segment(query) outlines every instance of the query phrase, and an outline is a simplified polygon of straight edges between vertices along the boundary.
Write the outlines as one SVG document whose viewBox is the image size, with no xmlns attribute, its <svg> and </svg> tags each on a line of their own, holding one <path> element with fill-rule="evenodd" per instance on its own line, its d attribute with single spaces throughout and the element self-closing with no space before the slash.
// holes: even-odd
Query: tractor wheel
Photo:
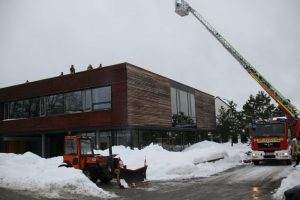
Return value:
<svg viewBox="0 0 300 200">
<path fill-rule="evenodd" d="M 99 180 L 103 183 L 107 183 L 111 181 L 112 179 L 112 177 L 99 177 Z"/>
<path fill-rule="evenodd" d="M 92 182 L 96 183 L 98 179 L 98 175 L 97 170 L 93 167 L 86 167 L 82 170 L 83 172 Z"/>
</svg>

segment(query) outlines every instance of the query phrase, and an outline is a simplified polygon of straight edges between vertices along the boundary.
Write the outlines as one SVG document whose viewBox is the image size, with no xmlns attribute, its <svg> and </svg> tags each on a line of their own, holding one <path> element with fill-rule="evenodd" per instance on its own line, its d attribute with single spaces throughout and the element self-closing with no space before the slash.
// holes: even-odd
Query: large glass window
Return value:
<svg viewBox="0 0 300 200">
<path fill-rule="evenodd" d="M 47 96 L 46 98 L 47 100 L 46 111 L 47 109 L 47 115 L 63 114 L 64 112 L 64 107 L 63 94 L 58 94 L 56 95 Z"/>
<path fill-rule="evenodd" d="M 82 110 L 82 98 L 81 91 L 77 91 L 75 92 L 66 93 L 65 96 L 65 113 L 72 113 L 81 112 Z"/>
<path fill-rule="evenodd" d="M 108 87 L 95 88 L 92 90 L 93 102 L 93 110 L 110 109 L 111 107 L 111 86 L 106 86 Z"/>
<path fill-rule="evenodd" d="M 188 90 L 187 88 L 185 92 L 183 89 L 179 89 L 172 87 L 171 88 L 171 98 L 172 122 L 172 126 L 190 127 L 196 125 L 196 121 L 195 102 L 195 95 Z"/>
<path fill-rule="evenodd" d="M 4 103 L 4 113 L 2 117 L 5 119 L 14 119 L 36 117 L 43 116 L 61 114 L 68 113 L 75 113 L 85 111 L 100 110 L 111 109 L 111 86 L 102 87 L 82 90 L 66 93 L 52 95 L 35 98 L 16 101 L 8 102 Z"/>
</svg>

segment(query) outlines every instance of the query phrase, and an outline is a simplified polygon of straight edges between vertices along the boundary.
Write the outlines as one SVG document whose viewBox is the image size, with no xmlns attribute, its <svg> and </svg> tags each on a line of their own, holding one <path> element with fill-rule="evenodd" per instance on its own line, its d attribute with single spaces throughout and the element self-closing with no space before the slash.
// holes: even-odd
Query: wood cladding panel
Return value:
<svg viewBox="0 0 300 200">
<path fill-rule="evenodd" d="M 216 127 L 216 122 L 215 105 L 215 101 L 213 96 L 207 94 L 196 90 L 195 93 L 196 114 L 197 120 L 197 128 L 209 130 L 217 128 Z"/>
<path fill-rule="evenodd" d="M 128 125 L 146 126 L 171 127 L 171 111 L 170 88 L 170 84 L 168 79 L 147 71 L 140 68 L 134 67 L 130 65 L 127 65 L 127 93 L 128 103 L 127 101 L 128 109 Z"/>
</svg>

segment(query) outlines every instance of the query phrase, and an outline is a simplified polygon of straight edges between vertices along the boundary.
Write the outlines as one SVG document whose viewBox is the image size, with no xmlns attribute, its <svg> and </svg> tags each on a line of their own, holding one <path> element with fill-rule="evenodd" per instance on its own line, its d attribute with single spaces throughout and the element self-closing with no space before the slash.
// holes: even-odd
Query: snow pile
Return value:
<svg viewBox="0 0 300 200">
<path fill-rule="evenodd" d="M 117 146 L 113 147 L 113 153 L 118 155 L 129 168 L 134 169 L 143 166 L 145 157 L 148 165 L 147 174 L 147 179 L 152 180 L 183 179 L 198 177 L 206 177 L 233 167 L 240 164 L 245 156 L 245 152 L 250 151 L 249 146 L 242 144 L 235 144 L 232 148 L 229 143 L 224 144 L 220 144 L 212 142 L 204 141 L 191 146 L 182 152 L 171 152 L 164 149 L 161 146 L 152 144 L 141 150 L 127 148 L 123 146 Z M 47 159 L 42 158 L 34 154 L 28 152 L 22 155 L 0 153 L 0 187 L 13 189 L 30 191 L 39 196 L 51 198 L 61 198 L 70 197 L 91 196 L 103 198 L 115 197 L 116 195 L 106 192 L 93 183 L 83 174 L 81 170 L 77 170 L 73 168 L 57 168 L 64 158 L 58 157 Z M 109 155 L 108 150 L 103 151 L 98 151 L 94 152 L 104 155 Z M 225 158 L 214 162 L 205 162 L 219 158 Z"/>
<path fill-rule="evenodd" d="M 292 187 L 300 185 L 300 166 L 297 166 L 294 171 L 291 172 L 286 178 L 282 180 L 281 185 L 277 190 L 275 194 L 272 196 L 276 199 L 282 199 L 283 195 L 284 197 L 284 192 L 289 189 L 294 188 Z"/>
<path fill-rule="evenodd" d="M 228 169 L 240 164 L 245 158 L 245 152 L 251 150 L 247 144 L 234 144 L 233 148 L 229 143 L 222 144 L 206 141 L 204 141 L 193 145 L 181 152 L 171 152 L 164 149 L 161 146 L 152 144 L 141 150 L 127 148 L 123 146 L 113 146 L 113 153 L 118 155 L 129 169 L 134 169 L 143 166 L 145 157 L 148 165 L 147 174 L 147 180 L 157 180 L 180 179 L 185 179 L 199 177 L 206 177 L 211 175 Z M 102 151 L 95 151 L 103 155 L 108 155 L 108 150 Z M 206 161 L 218 159 L 219 158 L 225 158 L 215 162 L 206 162 Z"/>
<path fill-rule="evenodd" d="M 82 195 L 106 198 L 112 197 L 113 195 L 103 190 L 90 181 L 81 171 L 73 168 L 58 167 L 58 165 L 62 163 L 63 157 L 58 157 L 47 159 L 42 158 L 32 153 L 28 152 L 22 155 L 0 153 L 0 187 L 21 190 L 28 190 L 33 192 L 39 196 L 43 196 L 49 198 L 59 198 L 71 195 Z"/>
</svg>

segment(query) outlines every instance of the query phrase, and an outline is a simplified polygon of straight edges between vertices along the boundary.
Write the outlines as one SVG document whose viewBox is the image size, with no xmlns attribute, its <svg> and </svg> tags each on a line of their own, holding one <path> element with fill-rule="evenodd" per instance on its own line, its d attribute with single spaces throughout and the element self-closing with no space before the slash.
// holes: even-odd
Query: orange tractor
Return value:
<svg viewBox="0 0 300 200">
<path fill-rule="evenodd" d="M 121 182 L 125 181 L 129 185 L 133 185 L 142 182 L 146 179 L 146 174 L 147 166 L 145 163 L 143 167 L 134 170 L 128 169 L 126 167 L 121 160 L 121 159 L 116 157 L 116 155 L 112 154 L 111 145 L 109 150 L 110 154 L 107 156 L 103 156 L 98 154 L 94 154 L 93 149 L 93 143 L 91 137 L 81 136 L 65 136 L 65 143 L 64 148 L 63 163 L 58 167 L 73 167 L 77 169 L 81 169 L 88 178 L 95 183 L 99 180 L 103 183 L 106 183 L 110 181 L 114 178 L 116 178 L 118 184 L 122 187 Z"/>
</svg>

